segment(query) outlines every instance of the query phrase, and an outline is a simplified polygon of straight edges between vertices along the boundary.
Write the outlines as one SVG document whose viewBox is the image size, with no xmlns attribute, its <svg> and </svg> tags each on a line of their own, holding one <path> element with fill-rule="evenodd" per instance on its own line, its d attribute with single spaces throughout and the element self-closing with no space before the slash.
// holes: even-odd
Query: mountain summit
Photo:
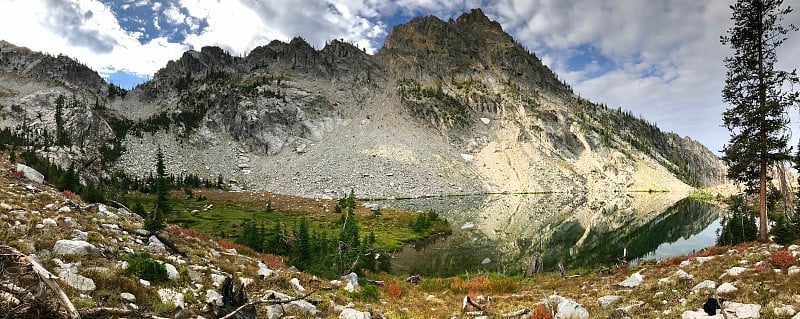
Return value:
<svg viewBox="0 0 800 319">
<path fill-rule="evenodd" d="M 83 178 L 109 178 L 116 170 L 136 177 L 151 174 L 157 146 L 165 152 L 168 172 L 177 175 L 195 174 L 202 178 L 223 180 L 232 187 L 292 194 L 336 197 L 352 189 L 362 197 L 407 197 L 502 192 L 624 192 L 632 190 L 686 191 L 692 186 L 709 186 L 724 182 L 724 167 L 715 155 L 694 140 L 663 132 L 645 120 L 574 95 L 570 87 L 477 8 L 446 22 L 432 16 L 415 18 L 390 30 L 383 48 L 374 56 L 345 41 L 334 40 L 318 51 L 300 37 L 287 43 L 276 41 L 254 49 L 244 57 L 233 56 L 216 46 L 187 52 L 158 71 L 152 79 L 128 92 L 94 79 L 96 73 L 65 57 L 53 58 L 5 43 L 0 46 L 0 126 L 31 136 L 41 147 L 37 153 L 63 166 L 87 167 Z M 56 102 L 58 95 L 66 97 L 69 106 L 61 112 L 70 145 L 53 146 L 47 140 L 57 135 Z"/>
</svg>

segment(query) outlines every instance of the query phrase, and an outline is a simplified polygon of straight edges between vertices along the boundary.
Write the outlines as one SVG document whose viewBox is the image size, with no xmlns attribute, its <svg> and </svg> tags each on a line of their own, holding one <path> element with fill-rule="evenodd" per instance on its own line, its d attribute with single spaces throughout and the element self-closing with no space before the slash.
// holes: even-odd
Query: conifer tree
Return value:
<svg viewBox="0 0 800 319">
<path fill-rule="evenodd" d="M 780 24 L 785 16 L 793 11 L 790 7 L 782 8 L 782 0 L 740 0 L 732 6 L 734 26 L 727 31 L 727 35 L 721 37 L 721 44 L 730 46 L 734 51 L 734 55 L 725 58 L 724 63 L 728 70 L 725 85 L 722 91 L 723 100 L 732 106 L 723 113 L 724 124 L 731 134 L 729 144 L 725 146 L 723 159 L 728 166 L 728 177 L 747 186 L 748 193 L 759 193 L 760 241 L 768 241 L 767 222 L 767 194 L 768 168 L 776 162 L 789 160 L 788 137 L 787 126 L 789 122 L 786 110 L 799 99 L 796 92 L 784 92 L 783 87 L 785 83 L 797 81 L 796 71 L 782 71 L 775 68 L 777 60 L 777 48 L 785 41 L 787 32 L 798 30 L 792 25 L 785 27 Z"/>
<path fill-rule="evenodd" d="M 163 229 L 166 225 L 164 219 L 166 215 L 172 211 L 169 204 L 169 198 L 167 180 L 165 169 L 164 157 L 160 148 L 158 148 L 156 156 L 156 175 L 154 179 L 154 183 L 153 188 L 156 194 L 156 204 L 146 224 L 146 228 L 151 231 L 157 231 Z"/>
<path fill-rule="evenodd" d="M 313 254 L 312 256 L 310 237 L 308 223 L 307 219 L 304 217 L 302 217 L 300 223 L 296 237 L 296 252 L 297 260 L 295 264 L 302 270 L 307 269 L 311 265 Z"/>
</svg>

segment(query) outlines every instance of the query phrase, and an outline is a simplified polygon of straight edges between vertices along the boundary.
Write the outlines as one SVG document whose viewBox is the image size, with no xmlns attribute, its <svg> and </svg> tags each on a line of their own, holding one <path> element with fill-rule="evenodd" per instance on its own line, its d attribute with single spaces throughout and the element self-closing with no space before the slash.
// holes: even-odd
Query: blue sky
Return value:
<svg viewBox="0 0 800 319">
<path fill-rule="evenodd" d="M 286 41 L 300 35 L 319 50 L 330 39 L 345 39 L 372 53 L 378 50 L 391 27 L 419 15 L 434 15 L 444 20 L 455 17 L 478 6 L 525 47 L 535 53 L 579 94 L 594 101 L 630 110 L 666 130 L 689 136 L 703 143 L 713 151 L 721 151 L 729 133 L 722 126 L 721 114 L 726 107 L 719 96 L 726 74 L 721 60 L 732 51 L 719 43 L 719 38 L 730 25 L 730 1 L 664 0 L 461 0 L 457 1 L 441 0 L 158 0 L 0 0 L 0 39 L 35 50 L 74 57 L 118 85 L 130 87 L 147 79 L 170 60 L 176 60 L 187 50 L 214 44 L 236 55 L 244 55 L 254 48 L 276 39 Z M 780 68 L 791 69 L 800 65 L 800 33 L 795 33 L 779 52 Z M 786 21 L 800 26 L 800 12 L 794 12 Z M 785 0 L 786 4 L 800 9 L 800 0 Z"/>
</svg>

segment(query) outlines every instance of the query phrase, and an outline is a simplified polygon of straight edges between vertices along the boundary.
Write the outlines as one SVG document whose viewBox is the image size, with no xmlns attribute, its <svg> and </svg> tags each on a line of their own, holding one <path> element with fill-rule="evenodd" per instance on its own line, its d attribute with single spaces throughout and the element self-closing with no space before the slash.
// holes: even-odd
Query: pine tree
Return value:
<svg viewBox="0 0 800 319">
<path fill-rule="evenodd" d="M 302 217 L 300 223 L 296 237 L 296 253 L 297 259 L 295 263 L 299 269 L 303 270 L 308 269 L 312 262 L 312 254 L 309 230 L 307 218 Z"/>
<path fill-rule="evenodd" d="M 722 222 L 722 227 L 717 239 L 717 245 L 736 245 L 745 242 L 749 242 L 756 239 L 758 230 L 756 226 L 754 214 L 745 203 L 742 196 L 732 196 L 729 202 L 729 216 L 725 217 Z"/>
<path fill-rule="evenodd" d="M 782 0 L 740 0 L 732 6 L 734 26 L 727 31 L 727 35 L 721 37 L 721 43 L 730 46 L 735 52 L 733 56 L 725 58 L 724 62 L 728 70 L 726 82 L 722 92 L 723 100 L 732 106 L 723 113 L 724 124 L 731 133 L 729 144 L 725 146 L 723 159 L 728 166 L 728 177 L 737 182 L 745 184 L 749 193 L 759 193 L 760 241 L 768 241 L 767 224 L 767 194 L 768 168 L 775 163 L 789 159 L 787 126 L 789 122 L 786 110 L 799 99 L 797 93 L 783 91 L 784 84 L 797 81 L 796 71 L 788 72 L 775 69 L 777 48 L 785 41 L 787 32 L 798 30 L 792 25 L 785 27 L 780 24 L 784 16 L 793 11 L 790 7 L 782 8 Z"/>
<path fill-rule="evenodd" d="M 64 130 L 63 109 L 65 103 L 65 99 L 63 95 L 59 95 L 56 100 L 55 118 L 56 130 L 56 145 L 62 146 L 67 144 L 66 138 Z"/>
<path fill-rule="evenodd" d="M 154 179 L 154 183 L 153 188 L 156 194 L 156 204 L 146 224 L 146 228 L 151 231 L 157 231 L 163 229 L 166 225 L 164 220 L 165 216 L 171 212 L 171 209 L 169 203 L 169 198 L 167 180 L 165 169 L 164 157 L 160 148 L 158 148 L 156 156 L 156 175 Z"/>
</svg>

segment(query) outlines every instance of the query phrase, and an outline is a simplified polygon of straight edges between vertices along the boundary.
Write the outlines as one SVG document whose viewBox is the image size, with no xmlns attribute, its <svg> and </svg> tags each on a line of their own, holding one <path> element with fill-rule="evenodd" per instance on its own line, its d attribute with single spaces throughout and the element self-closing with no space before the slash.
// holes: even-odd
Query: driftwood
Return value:
<svg viewBox="0 0 800 319">
<path fill-rule="evenodd" d="M 379 286 L 385 286 L 385 281 L 372 280 L 368 279 L 367 280 L 368 282 L 374 285 Z"/>
<path fill-rule="evenodd" d="M 245 303 L 223 316 L 218 313 L 217 315 L 218 319 L 244 318 L 239 316 L 241 311 L 251 311 L 248 309 L 252 309 L 253 314 L 253 318 L 255 318 L 255 306 L 261 304 L 277 305 L 286 304 L 299 300 L 305 299 L 312 295 L 315 291 L 313 290 L 301 296 L 289 299 L 284 300 L 276 299 L 271 295 L 266 299 L 262 299 L 250 302 Z"/>
<path fill-rule="evenodd" d="M 419 284 L 421 281 L 421 277 L 417 275 L 413 275 L 405 279 L 406 282 L 413 284 Z"/>
<path fill-rule="evenodd" d="M 531 310 L 527 308 L 526 308 L 516 311 L 503 314 L 500 314 L 499 317 L 504 318 L 508 318 L 519 317 L 530 314 Z"/>
<path fill-rule="evenodd" d="M 68 318 L 79 319 L 81 318 L 80 314 L 65 293 L 60 287 L 56 281 L 58 278 L 43 267 L 35 260 L 20 252 L 16 249 L 10 246 L 0 245 L 0 256 L 3 262 L 12 261 L 24 267 L 29 267 L 38 276 L 39 280 L 45 284 L 55 295 L 62 306 L 66 309 Z"/>
<path fill-rule="evenodd" d="M 234 288 L 232 277 L 226 277 L 221 288 L 222 301 L 223 305 L 219 309 L 216 316 L 218 318 L 252 319 L 256 318 L 256 309 L 252 305 L 248 307 L 248 302 L 246 294 L 244 290 L 244 284 L 239 285 L 238 289 Z"/>
<path fill-rule="evenodd" d="M 153 232 L 153 235 L 162 243 L 169 249 L 183 257 L 187 257 L 187 254 L 175 245 L 170 240 L 165 237 L 160 235 L 156 232 Z"/>
</svg>

